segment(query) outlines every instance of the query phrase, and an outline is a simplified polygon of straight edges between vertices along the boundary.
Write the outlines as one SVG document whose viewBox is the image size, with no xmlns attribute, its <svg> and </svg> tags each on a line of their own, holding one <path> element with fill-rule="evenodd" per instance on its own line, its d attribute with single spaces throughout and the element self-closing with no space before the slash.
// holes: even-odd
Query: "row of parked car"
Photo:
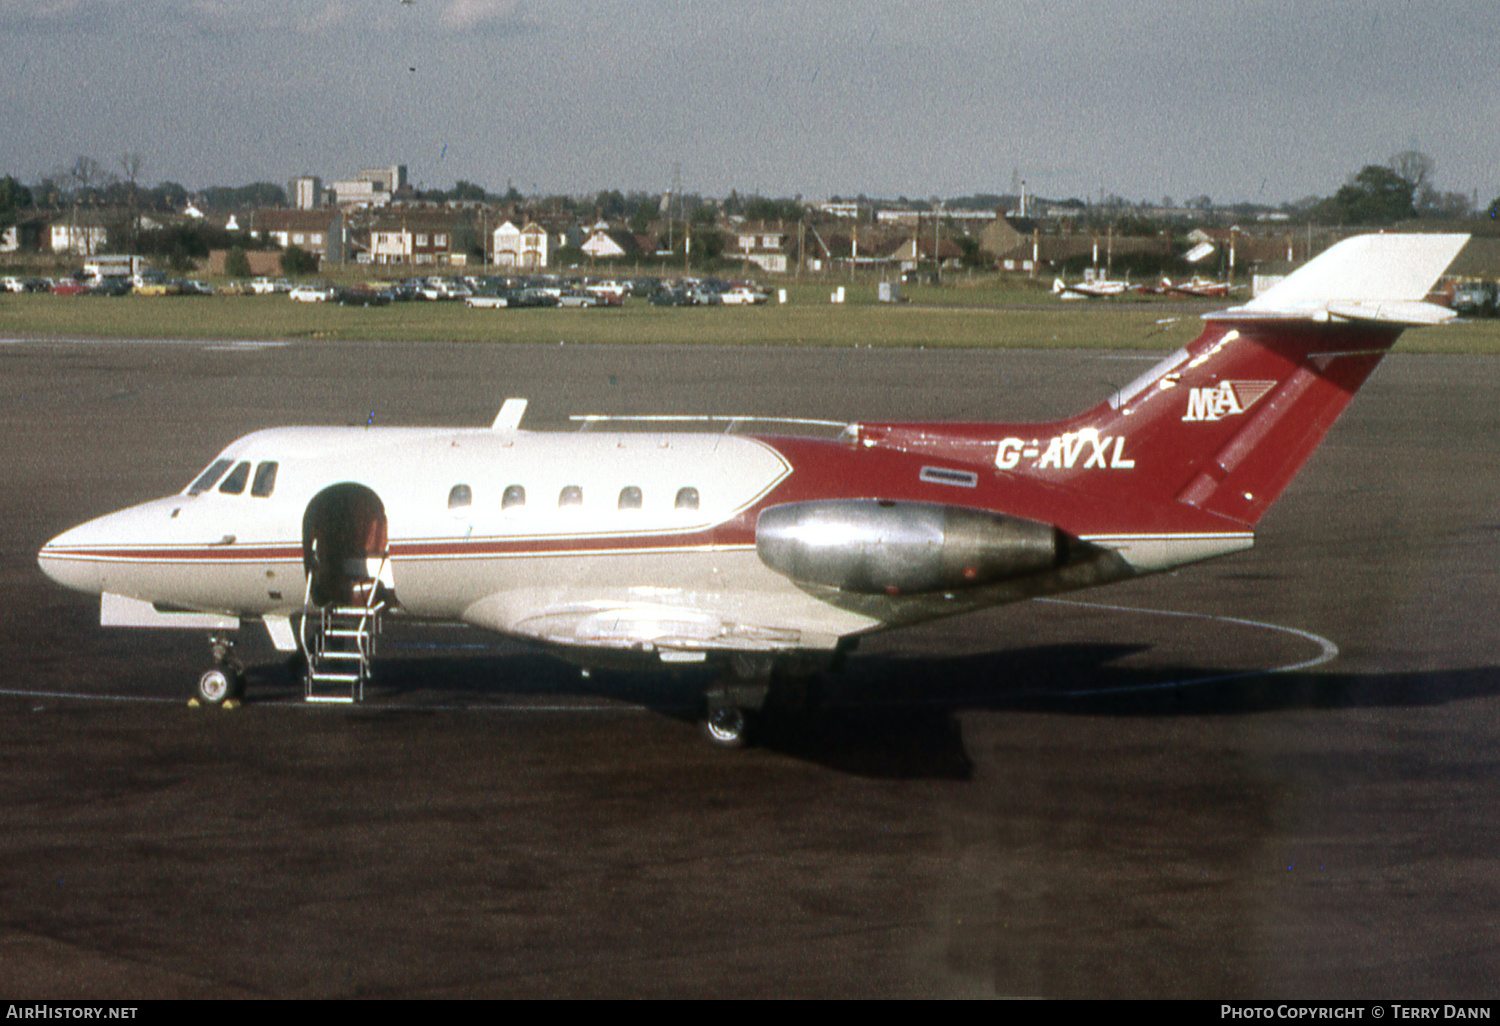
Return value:
<svg viewBox="0 0 1500 1026">
<path fill-rule="evenodd" d="M 665 282 L 655 278 L 627 280 L 570 279 L 544 276 L 511 277 L 473 276 L 458 278 L 437 276 L 390 283 L 340 286 L 324 281 L 287 287 L 287 293 L 294 302 L 328 302 L 367 306 L 409 301 L 460 302 L 471 308 L 506 308 L 549 307 L 580 308 L 623 305 L 628 297 L 642 298 L 655 305 L 674 306 L 703 305 L 754 305 L 768 302 L 768 294 L 747 283 L 730 283 L 707 279 L 687 279 Z"/>
<path fill-rule="evenodd" d="M 132 294 L 157 295 L 215 295 L 215 289 L 206 282 L 189 279 L 169 279 L 163 275 L 148 272 L 130 277 L 111 276 L 87 277 L 78 275 L 56 278 L 11 276 L 0 279 L 0 289 L 14 293 L 48 292 L 59 295 L 122 296 Z"/>
<path fill-rule="evenodd" d="M 661 306 L 759 305 L 768 302 L 768 294 L 749 282 L 727 282 L 710 278 L 575 279 L 556 276 L 487 276 L 410 278 L 402 281 L 346 285 L 323 282 L 300 283 L 266 277 L 228 283 L 215 288 L 200 280 L 167 278 L 161 271 L 144 271 L 132 277 L 81 278 L 6 277 L 0 283 L 8 291 L 115 296 L 130 294 L 157 295 L 285 295 L 297 302 L 335 302 L 343 305 L 374 306 L 413 301 L 460 301 L 472 308 L 563 307 L 622 306 L 630 296 Z"/>
</svg>

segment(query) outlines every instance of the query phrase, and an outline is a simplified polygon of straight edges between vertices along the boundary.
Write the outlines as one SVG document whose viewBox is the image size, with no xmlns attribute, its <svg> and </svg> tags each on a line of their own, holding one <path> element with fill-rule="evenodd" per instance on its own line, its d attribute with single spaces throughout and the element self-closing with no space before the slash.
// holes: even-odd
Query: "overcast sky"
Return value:
<svg viewBox="0 0 1500 1026">
<path fill-rule="evenodd" d="M 406 163 L 413 183 L 446 188 L 459 178 L 525 192 L 664 191 L 679 163 L 685 188 L 705 194 L 946 196 L 1009 191 L 1015 171 L 1046 197 L 1098 196 L 1101 189 L 1133 200 L 1196 196 L 1275 203 L 1334 192 L 1353 171 L 1414 147 L 1435 159 L 1437 188 L 1477 194 L 1484 205 L 1500 194 L 1500 4 L 1495 0 L 1189 0 L 948 2 L 828 0 L 551 0 L 0 0 L 0 170 L 30 181 L 82 154 L 115 169 L 126 151 L 145 156 L 145 181 L 175 180 L 191 188 L 318 174 L 326 181 L 353 176 L 362 167 Z"/>
</svg>

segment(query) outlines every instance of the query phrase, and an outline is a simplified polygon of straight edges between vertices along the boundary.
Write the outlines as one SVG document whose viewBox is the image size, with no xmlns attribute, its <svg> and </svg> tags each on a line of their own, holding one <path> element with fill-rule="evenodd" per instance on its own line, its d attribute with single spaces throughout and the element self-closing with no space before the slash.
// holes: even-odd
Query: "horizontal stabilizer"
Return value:
<svg viewBox="0 0 1500 1026">
<path fill-rule="evenodd" d="M 1241 306 L 1207 316 L 1209 320 L 1232 321 L 1289 318 L 1325 321 L 1337 319 L 1407 325 L 1437 324 L 1449 319 L 1423 300 L 1469 239 L 1467 234 L 1396 234 L 1357 236 L 1335 244 L 1258 297 Z"/>
<path fill-rule="evenodd" d="M 1448 308 L 1425 302 L 1388 301 L 1384 302 L 1328 302 L 1318 308 L 1294 311 L 1250 311 L 1245 306 L 1205 315 L 1206 320 L 1245 324 L 1270 321 L 1315 321 L 1322 322 L 1341 321 L 1388 324 L 1397 326 L 1418 327 L 1439 325 L 1455 318 L 1457 314 Z"/>
</svg>

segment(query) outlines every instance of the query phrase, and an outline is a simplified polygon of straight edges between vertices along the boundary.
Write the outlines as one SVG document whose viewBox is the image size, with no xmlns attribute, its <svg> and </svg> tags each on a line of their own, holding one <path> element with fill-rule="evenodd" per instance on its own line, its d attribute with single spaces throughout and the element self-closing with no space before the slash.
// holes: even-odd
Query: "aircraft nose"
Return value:
<svg viewBox="0 0 1500 1026">
<path fill-rule="evenodd" d="M 102 589 L 98 562 L 87 555 L 83 548 L 93 540 L 91 528 L 96 521 L 63 532 L 46 543 L 37 554 L 38 565 L 44 574 L 53 581 L 71 589 L 98 594 Z"/>
</svg>

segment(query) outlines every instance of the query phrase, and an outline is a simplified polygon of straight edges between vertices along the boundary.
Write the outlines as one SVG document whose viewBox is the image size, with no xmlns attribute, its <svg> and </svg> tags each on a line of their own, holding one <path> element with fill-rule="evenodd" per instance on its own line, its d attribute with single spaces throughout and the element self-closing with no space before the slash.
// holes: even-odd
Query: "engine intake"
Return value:
<svg viewBox="0 0 1500 1026">
<path fill-rule="evenodd" d="M 1065 558 L 1066 536 L 1051 525 L 996 513 L 948 505 L 866 499 L 812 501 L 775 506 L 760 512 L 756 530 L 757 554 L 766 565 L 799 583 L 825 585 L 857 593 L 888 594 L 948 591 L 985 585 L 1050 569 Z"/>
</svg>

